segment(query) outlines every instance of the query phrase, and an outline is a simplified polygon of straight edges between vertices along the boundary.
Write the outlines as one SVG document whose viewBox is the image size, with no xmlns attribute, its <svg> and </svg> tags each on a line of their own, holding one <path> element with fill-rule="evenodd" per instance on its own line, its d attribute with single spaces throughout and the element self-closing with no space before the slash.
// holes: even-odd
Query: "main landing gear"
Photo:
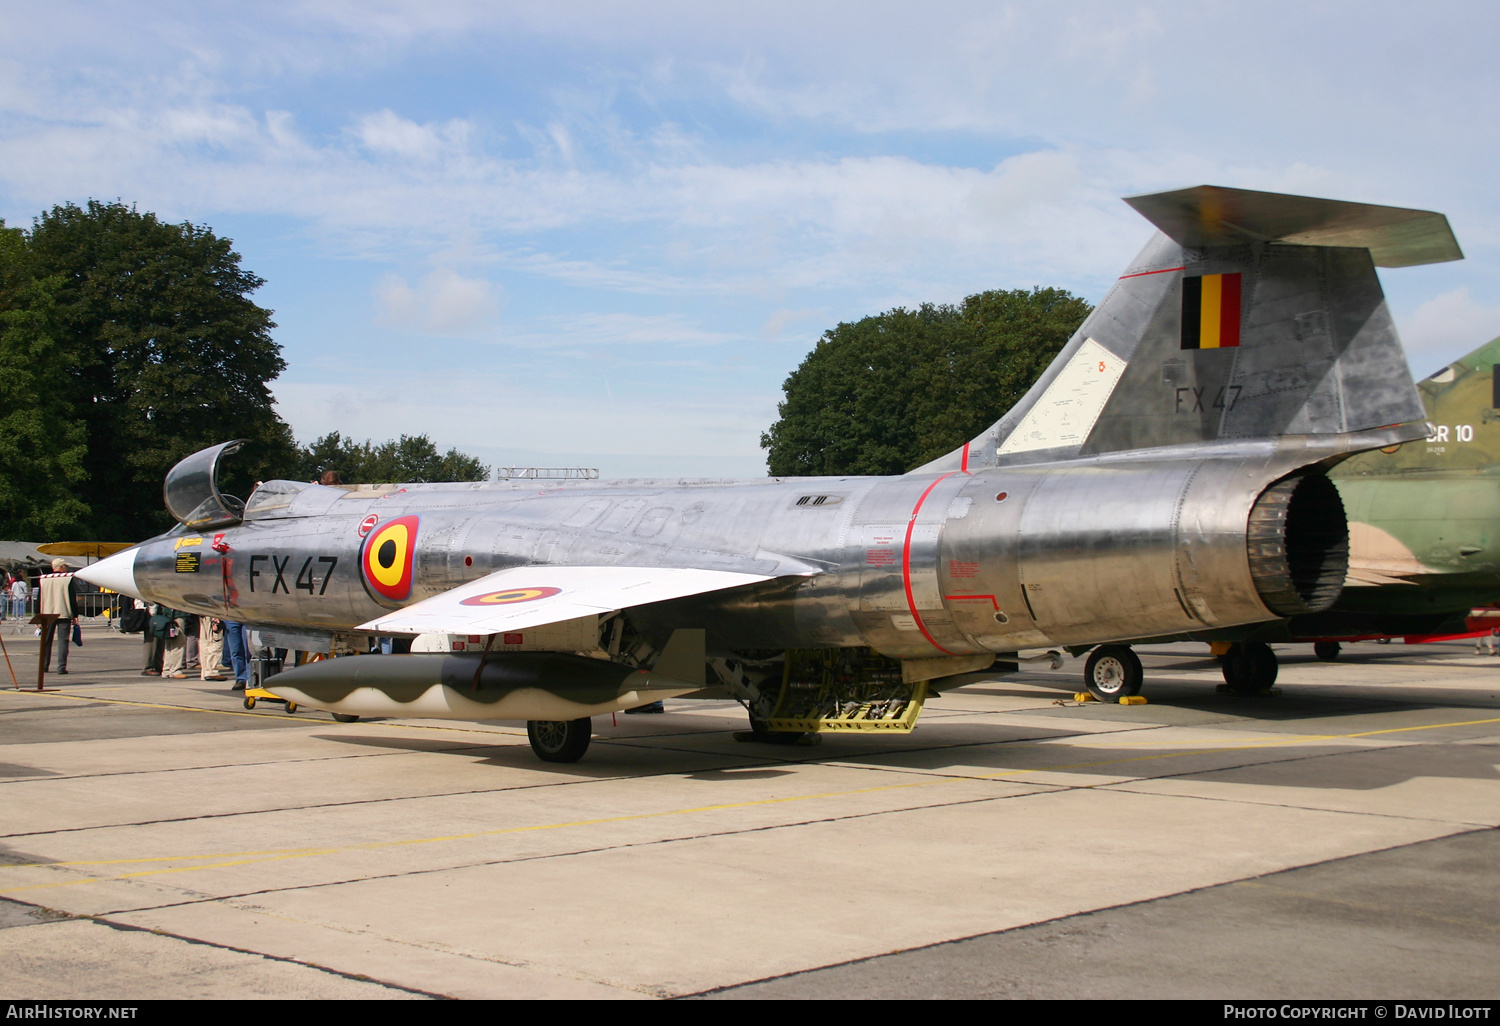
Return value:
<svg viewBox="0 0 1500 1026">
<path fill-rule="evenodd" d="M 1265 691 L 1273 686 L 1277 678 L 1279 666 L 1276 656 L 1270 645 L 1263 642 L 1234 642 L 1220 660 L 1226 688 L 1232 693 L 1244 695 L 1257 694 Z"/>
<path fill-rule="evenodd" d="M 527 720 L 527 734 L 533 752 L 544 762 L 571 763 L 579 761 L 588 749 L 591 738 L 591 718 L 585 717 L 569 721 L 549 721 Z"/>
<path fill-rule="evenodd" d="M 1128 645 L 1103 645 L 1093 650 L 1085 665 L 1085 681 L 1088 691 L 1101 702 L 1118 703 L 1121 698 L 1139 694 L 1143 680 L 1143 669 L 1140 659 Z"/>
</svg>

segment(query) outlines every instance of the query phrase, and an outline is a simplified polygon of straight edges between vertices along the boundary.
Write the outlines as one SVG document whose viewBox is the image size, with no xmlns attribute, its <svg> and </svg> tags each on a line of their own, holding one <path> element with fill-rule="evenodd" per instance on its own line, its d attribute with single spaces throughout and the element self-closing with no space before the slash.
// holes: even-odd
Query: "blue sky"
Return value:
<svg viewBox="0 0 1500 1026">
<path fill-rule="evenodd" d="M 898 305 L 956 301 L 981 289 L 1059 285 L 1095 301 L 1151 231 L 1118 197 L 1208 183 L 1436 209 L 1448 214 L 1468 260 L 1382 274 L 1416 374 L 1426 374 L 1500 333 L 1500 200 L 1493 182 L 1500 145 L 1495 53 L 1500 8 L 1486 4 L 1287 3 L 399 3 L 0 3 L 0 217 L 19 226 L 55 203 L 116 198 L 232 237 L 246 267 L 268 280 L 256 301 L 273 309 L 289 370 L 272 385 L 280 411 L 304 442 L 332 429 L 377 440 L 421 432 L 496 464 L 599 466 L 606 475 L 763 475 L 759 435 L 773 420 L 782 381 L 829 326 Z"/>
</svg>

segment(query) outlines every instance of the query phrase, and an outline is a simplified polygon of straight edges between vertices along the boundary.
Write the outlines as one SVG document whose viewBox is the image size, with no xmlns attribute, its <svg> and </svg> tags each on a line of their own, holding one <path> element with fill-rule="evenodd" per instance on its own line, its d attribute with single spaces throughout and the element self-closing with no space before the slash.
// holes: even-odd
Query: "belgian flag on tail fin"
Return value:
<svg viewBox="0 0 1500 1026">
<path fill-rule="evenodd" d="M 1203 349 L 1237 347 L 1240 342 L 1241 296 L 1241 273 L 1227 273 L 1183 278 L 1181 349 Z"/>
</svg>

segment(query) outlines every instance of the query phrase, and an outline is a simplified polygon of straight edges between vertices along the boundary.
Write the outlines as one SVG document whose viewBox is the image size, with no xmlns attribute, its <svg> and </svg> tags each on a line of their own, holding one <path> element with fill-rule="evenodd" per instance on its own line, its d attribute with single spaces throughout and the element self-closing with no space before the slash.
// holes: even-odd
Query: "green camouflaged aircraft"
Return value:
<svg viewBox="0 0 1500 1026">
<path fill-rule="evenodd" d="M 1500 377 L 1494 373 L 1500 354 L 1498 337 L 1418 384 L 1432 429 L 1427 439 L 1354 456 L 1329 473 L 1343 498 L 1350 530 L 1350 566 L 1345 591 L 1329 612 L 1289 621 L 1290 636 L 1298 640 L 1463 633 L 1469 609 L 1500 602 Z"/>
</svg>

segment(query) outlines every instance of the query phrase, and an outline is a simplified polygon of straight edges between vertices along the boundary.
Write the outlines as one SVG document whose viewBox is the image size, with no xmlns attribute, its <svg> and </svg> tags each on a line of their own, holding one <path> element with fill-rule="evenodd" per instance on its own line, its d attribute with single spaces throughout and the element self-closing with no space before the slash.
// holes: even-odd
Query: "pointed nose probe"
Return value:
<svg viewBox="0 0 1500 1026">
<path fill-rule="evenodd" d="M 136 546 L 112 555 L 75 572 L 75 577 L 103 588 L 138 599 L 142 598 L 136 585 L 135 562 L 140 548 Z"/>
</svg>

